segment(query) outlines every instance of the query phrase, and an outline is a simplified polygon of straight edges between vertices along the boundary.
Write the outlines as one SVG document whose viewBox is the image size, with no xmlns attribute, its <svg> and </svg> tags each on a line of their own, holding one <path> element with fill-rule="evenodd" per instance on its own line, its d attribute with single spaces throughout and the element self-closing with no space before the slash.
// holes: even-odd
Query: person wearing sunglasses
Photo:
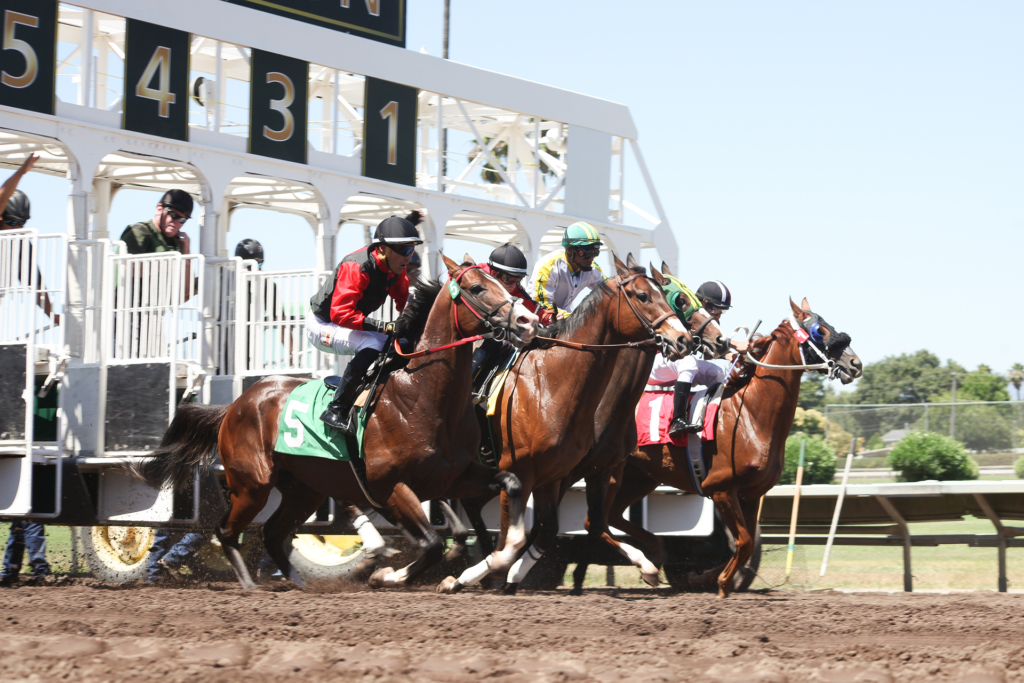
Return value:
<svg viewBox="0 0 1024 683">
<path fill-rule="evenodd" d="M 567 318 L 578 296 L 591 286 L 601 282 L 605 279 L 600 268 L 593 260 L 599 255 L 603 243 L 597 230 L 588 223 L 580 221 L 571 225 L 565 230 L 561 242 L 563 249 L 551 253 L 536 264 L 531 280 L 526 290 L 537 303 L 556 319 Z"/>
<path fill-rule="evenodd" d="M 125 243 L 129 254 L 146 254 L 176 251 L 184 255 L 189 254 L 190 245 L 188 235 L 182 232 L 183 225 L 191 218 L 194 206 L 193 197 L 183 190 L 175 188 L 165 192 L 156 206 L 155 215 L 153 219 L 128 226 L 123 232 L 120 238 Z"/>
<path fill-rule="evenodd" d="M 404 310 L 409 296 L 409 282 L 406 270 L 411 261 L 417 245 L 422 244 L 416 225 L 422 218 L 418 211 L 405 218 L 392 216 L 379 223 L 370 245 L 346 256 L 311 299 L 306 318 L 306 335 L 312 345 L 325 352 L 339 354 L 355 353 L 345 369 L 334 398 L 320 418 L 326 424 L 348 434 L 352 433 L 349 421 L 359 382 L 383 348 L 393 324 L 382 322 L 369 316 L 380 308 L 390 295 L 398 311 Z"/>
<path fill-rule="evenodd" d="M 701 401 L 691 422 L 689 418 L 691 388 L 695 385 L 709 387 L 724 380 L 726 368 L 715 362 L 696 358 L 692 354 L 676 361 L 668 361 L 658 354 L 647 388 L 670 386 L 674 383 L 674 401 L 673 418 L 668 430 L 669 437 L 678 437 L 683 434 L 699 432 L 702 428 L 707 401 Z M 715 321 L 719 322 L 723 312 L 731 308 L 731 292 L 721 281 L 707 281 L 694 292 L 702 307 Z M 730 340 L 730 345 L 735 351 L 724 357 L 730 363 L 736 352 L 745 352 L 749 345 L 744 341 Z"/>
</svg>

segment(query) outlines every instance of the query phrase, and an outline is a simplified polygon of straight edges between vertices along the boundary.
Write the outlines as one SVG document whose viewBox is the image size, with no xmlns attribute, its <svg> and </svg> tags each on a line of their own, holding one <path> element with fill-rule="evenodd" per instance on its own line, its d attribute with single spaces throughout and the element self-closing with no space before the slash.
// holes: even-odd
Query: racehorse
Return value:
<svg viewBox="0 0 1024 683">
<path fill-rule="evenodd" d="M 793 424 L 802 374 L 808 362 L 847 385 L 862 374 L 862 363 L 849 347 L 850 336 L 836 330 L 811 309 L 806 297 L 800 307 L 790 301 L 793 317 L 782 322 L 771 334 L 754 341 L 750 355 L 762 357 L 755 364 L 745 363 L 743 375 L 726 389 L 720 408 L 715 441 L 703 444 L 710 449 L 711 465 L 702 487 L 713 499 L 736 544 L 733 558 L 711 572 L 718 572 L 719 597 L 725 598 L 732 591 L 734 573 L 752 556 L 759 499 L 777 483 L 783 471 L 786 439 Z M 657 536 L 625 518 L 623 512 L 663 484 L 693 493 L 685 449 L 669 444 L 643 446 L 635 450 L 614 475 L 609 492 L 608 523 L 644 544 L 659 567 L 665 560 L 664 544 Z M 826 363 L 813 363 L 818 358 L 827 359 Z"/>
<path fill-rule="evenodd" d="M 616 540 L 609 532 L 605 517 L 608 487 L 612 474 L 632 451 L 636 444 L 634 410 L 643 393 L 651 372 L 657 349 L 650 347 L 620 350 L 613 374 L 594 417 L 595 440 L 593 446 L 561 484 L 558 498 L 559 504 L 572 485 L 582 479 L 586 481 L 588 543 L 586 552 L 590 552 L 600 543 L 606 544 L 622 554 L 640 570 L 642 578 L 650 585 L 658 586 L 658 569 L 640 550 Z M 672 296 L 687 297 L 684 293 L 662 286 L 669 303 L 687 326 L 695 341 L 703 346 L 705 357 L 720 356 L 729 350 L 729 340 L 724 337 L 718 324 L 708 312 L 689 300 L 673 301 Z M 478 541 L 484 549 L 490 551 L 490 536 L 480 531 L 485 528 L 478 505 L 464 503 L 464 507 L 471 522 L 478 531 Z M 580 594 L 588 562 L 584 557 L 574 573 L 574 593 Z M 664 261 L 660 272 L 651 264 L 651 271 L 655 281 L 659 283 L 672 274 Z"/>
<path fill-rule="evenodd" d="M 397 322 L 394 336 L 415 343 L 414 357 L 405 367 L 394 372 L 372 398 L 377 407 L 364 429 L 365 475 L 370 495 L 382 505 L 381 514 L 402 526 L 420 545 L 419 557 L 398 572 L 389 567 L 376 570 L 368 582 L 375 587 L 405 584 L 441 559 L 445 546 L 422 509 L 421 500 L 502 494 L 509 504 L 510 526 L 507 546 L 487 558 L 494 568 L 509 568 L 525 541 L 522 488 L 515 475 L 488 468 L 476 462 L 480 431 L 470 403 L 472 350 L 471 337 L 494 331 L 508 335 L 517 346 L 532 340 L 538 319 L 509 294 L 498 281 L 473 264 L 468 254 L 461 265 L 443 256 L 450 278 L 448 285 L 420 280 L 413 298 Z M 263 508 L 274 486 L 281 492 L 281 504 L 264 525 L 265 546 L 285 576 L 301 586 L 303 582 L 288 560 L 288 546 L 294 532 L 328 497 L 355 503 L 369 503 L 349 463 L 320 458 L 275 453 L 279 420 L 291 391 L 305 380 L 278 376 L 261 379 L 229 406 L 188 405 L 180 407 L 153 459 L 142 465 L 138 471 L 152 486 L 186 482 L 195 466 L 209 466 L 219 450 L 230 495 L 230 506 L 215 531 L 243 589 L 256 587 L 239 553 L 238 537 Z"/>
<path fill-rule="evenodd" d="M 656 272 L 652 281 L 629 254 L 626 265 L 613 255 L 617 275 L 595 287 L 568 319 L 556 323 L 549 329 L 557 340 L 545 349 L 531 349 L 521 355 L 506 375 L 491 423 L 500 470 L 516 474 L 523 486 L 524 498 L 533 493 L 535 521 L 531 535 L 532 545 L 509 573 L 510 593 L 529 569 L 553 543 L 558 531 L 557 509 L 561 483 L 595 443 L 594 414 L 625 348 L 641 345 L 659 346 L 664 353 L 686 355 L 692 340 L 669 306 L 659 286 L 668 282 Z M 455 592 L 499 570 L 489 557 L 457 578 L 448 576 L 437 589 L 441 592 Z M 463 501 L 481 539 L 487 535 L 478 511 L 493 495 Z M 507 545 L 509 524 L 507 496 L 502 493 L 499 549 Z"/>
</svg>

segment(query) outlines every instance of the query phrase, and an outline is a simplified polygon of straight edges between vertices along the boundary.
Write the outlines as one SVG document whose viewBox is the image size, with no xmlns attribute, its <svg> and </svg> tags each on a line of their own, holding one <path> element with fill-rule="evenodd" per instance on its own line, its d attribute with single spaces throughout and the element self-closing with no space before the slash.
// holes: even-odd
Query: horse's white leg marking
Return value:
<svg viewBox="0 0 1024 683">
<path fill-rule="evenodd" d="M 658 570 L 642 552 L 638 549 L 625 543 L 620 543 L 619 550 L 634 565 L 640 569 L 643 580 L 651 586 L 655 586 L 659 585 L 659 574 Z"/>
<path fill-rule="evenodd" d="M 470 567 L 459 576 L 458 583 L 465 585 L 474 585 L 486 576 L 491 570 L 493 553 L 476 565 Z"/>
<path fill-rule="evenodd" d="M 361 514 L 352 522 L 362 540 L 362 552 L 367 557 L 375 557 L 387 547 L 382 537 L 366 516 Z"/>
<path fill-rule="evenodd" d="M 522 557 L 514 563 L 509 572 L 507 578 L 507 582 L 513 584 L 518 584 L 523 580 L 530 570 L 539 560 L 544 553 L 534 545 L 529 547 Z"/>
<path fill-rule="evenodd" d="M 410 565 L 409 565 L 395 572 L 393 572 L 385 576 L 381 577 L 381 584 L 384 586 L 403 585 L 407 579 Z"/>
</svg>

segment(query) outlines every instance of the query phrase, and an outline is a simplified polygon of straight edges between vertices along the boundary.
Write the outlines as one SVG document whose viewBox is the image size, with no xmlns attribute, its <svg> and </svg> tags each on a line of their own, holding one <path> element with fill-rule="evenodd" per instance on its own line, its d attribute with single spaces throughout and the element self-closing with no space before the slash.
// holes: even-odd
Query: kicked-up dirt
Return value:
<svg viewBox="0 0 1024 683">
<path fill-rule="evenodd" d="M 449 597 L 423 589 L 382 591 L 276 590 L 241 591 L 230 584 L 206 584 L 185 588 L 111 586 L 80 580 L 72 585 L 0 589 L 0 680 L 63 681 L 302 681 L 489 681 L 503 683 L 534 681 L 729 681 L 818 681 L 834 683 L 941 680 L 981 683 L 1024 680 L 1024 595 L 986 593 L 932 594 L 746 593 L 722 601 L 709 594 L 593 590 L 578 598 L 561 591 L 525 593 L 512 597 L 474 589 Z"/>
</svg>

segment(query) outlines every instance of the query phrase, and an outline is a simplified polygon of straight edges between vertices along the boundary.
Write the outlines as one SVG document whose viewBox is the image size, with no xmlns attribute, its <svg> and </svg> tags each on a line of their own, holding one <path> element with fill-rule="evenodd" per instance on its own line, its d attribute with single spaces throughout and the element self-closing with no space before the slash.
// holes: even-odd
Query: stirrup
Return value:
<svg viewBox="0 0 1024 683">
<path fill-rule="evenodd" d="M 352 406 L 338 406 L 330 403 L 324 413 L 320 416 L 320 420 L 329 426 L 342 432 L 348 435 L 352 435 L 354 433 L 351 426 L 351 420 Z"/>
<path fill-rule="evenodd" d="M 677 418 L 670 423 L 668 432 L 669 436 L 674 436 L 678 434 L 683 434 L 696 433 L 700 431 L 703 425 L 698 423 L 689 423 L 681 418 Z"/>
</svg>

